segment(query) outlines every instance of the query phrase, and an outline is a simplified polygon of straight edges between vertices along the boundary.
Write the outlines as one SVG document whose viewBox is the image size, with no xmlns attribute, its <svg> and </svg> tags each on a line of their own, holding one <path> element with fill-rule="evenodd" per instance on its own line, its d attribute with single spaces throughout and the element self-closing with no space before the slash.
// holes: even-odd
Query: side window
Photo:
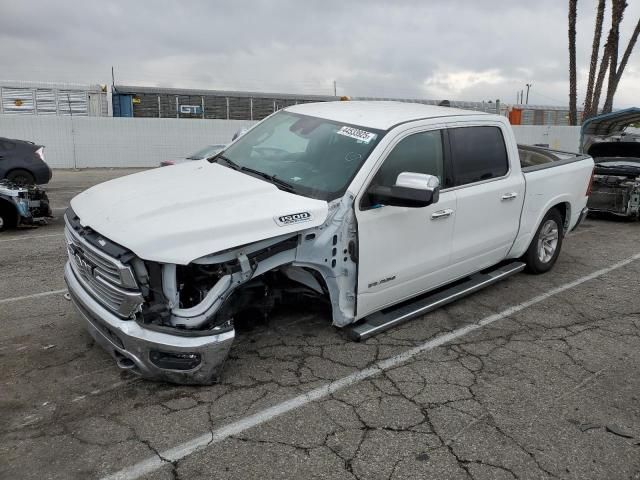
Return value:
<svg viewBox="0 0 640 480">
<path fill-rule="evenodd" d="M 444 173 L 442 131 L 437 130 L 413 134 L 400 141 L 387 157 L 374 178 L 372 185 L 393 186 L 399 174 L 405 172 L 423 173 L 437 176 L 442 184 Z"/>
<path fill-rule="evenodd" d="M 505 143 L 500 128 L 491 126 L 479 126 L 477 127 L 467 127 L 453 128 L 449 130 L 449 135 L 451 147 L 454 178 L 456 186 L 463 185 L 506 175 L 509 166 Z"/>
</svg>

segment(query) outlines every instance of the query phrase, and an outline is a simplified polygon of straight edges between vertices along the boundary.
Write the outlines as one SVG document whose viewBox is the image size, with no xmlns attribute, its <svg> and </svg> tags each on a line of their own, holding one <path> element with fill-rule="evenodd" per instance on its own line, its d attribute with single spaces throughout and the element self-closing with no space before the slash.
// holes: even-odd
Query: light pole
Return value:
<svg viewBox="0 0 640 480">
<path fill-rule="evenodd" d="M 532 83 L 527 83 L 526 85 L 527 89 L 526 96 L 526 104 L 528 104 L 529 94 L 530 89 L 532 85 Z"/>
</svg>

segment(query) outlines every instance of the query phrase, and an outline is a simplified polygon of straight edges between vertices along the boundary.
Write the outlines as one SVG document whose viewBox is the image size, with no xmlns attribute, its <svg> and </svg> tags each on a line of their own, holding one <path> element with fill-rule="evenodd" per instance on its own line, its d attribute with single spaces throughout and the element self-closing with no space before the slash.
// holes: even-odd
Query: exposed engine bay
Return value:
<svg viewBox="0 0 640 480">
<path fill-rule="evenodd" d="M 174 265 L 152 266 L 149 275 L 149 297 L 142 310 L 142 319 L 146 323 L 186 330 L 206 330 L 231 328 L 235 315 L 248 307 L 267 316 L 277 303 L 284 301 L 288 295 L 324 297 L 332 302 L 334 323 L 339 326 L 351 323 L 355 315 L 356 256 L 354 251 L 356 233 L 350 196 L 330 204 L 328 219 L 323 225 L 291 235 L 268 239 L 201 258 L 186 266 Z"/>
<path fill-rule="evenodd" d="M 640 108 L 632 108 L 611 113 L 600 115 L 587 120 L 582 127 L 581 150 L 593 157 L 595 164 L 591 192 L 587 206 L 591 212 L 605 213 L 628 218 L 640 218 L 640 130 L 631 126 L 640 123 Z"/>
<path fill-rule="evenodd" d="M 603 142 L 594 144 L 588 152 L 594 157 L 595 164 L 592 190 L 589 201 L 588 206 L 591 211 L 608 213 L 631 218 L 638 218 L 640 214 L 640 142 Z"/>
<path fill-rule="evenodd" d="M 44 224 L 50 218 L 52 218 L 52 213 L 47 195 L 45 191 L 35 185 L 25 186 L 16 184 L 6 180 L 0 180 L 0 230 L 15 227 L 19 225 L 29 225 Z"/>
</svg>

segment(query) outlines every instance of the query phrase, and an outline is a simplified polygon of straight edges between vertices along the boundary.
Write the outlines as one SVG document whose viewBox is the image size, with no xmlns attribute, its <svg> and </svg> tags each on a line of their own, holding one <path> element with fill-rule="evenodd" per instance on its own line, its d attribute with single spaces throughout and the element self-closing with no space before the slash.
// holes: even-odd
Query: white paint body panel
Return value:
<svg viewBox="0 0 640 480">
<path fill-rule="evenodd" d="M 272 184 L 226 167 L 203 160 L 191 162 L 166 168 L 159 168 L 123 177 L 97 185 L 76 196 L 70 203 L 84 226 L 89 226 L 111 240 L 126 247 L 143 259 L 165 263 L 186 264 L 202 256 L 265 239 L 317 226 L 326 220 L 328 208 L 326 202 L 297 195 L 282 191 Z M 280 226 L 275 222 L 278 216 L 300 213 L 308 212 L 312 215 L 309 221 Z"/>
<path fill-rule="evenodd" d="M 439 201 L 435 204 L 422 208 L 391 207 L 387 206 L 358 212 L 358 224 L 360 255 L 358 282 L 358 317 L 364 316 L 385 306 L 395 303 L 447 282 L 455 220 L 455 216 L 434 220 L 430 217 L 434 212 L 445 209 L 456 209 L 456 191 L 441 192 Z M 379 282 L 386 279 L 392 279 L 373 286 L 372 282 Z"/>
<path fill-rule="evenodd" d="M 593 161 L 579 161 L 547 169 L 524 173 L 526 181 L 526 192 L 519 232 L 515 242 L 508 256 L 510 258 L 518 258 L 526 251 L 546 212 L 553 206 L 564 203 L 569 206 L 565 229 L 570 230 L 574 228 L 580 216 L 582 210 L 586 207 L 588 198 L 586 193 L 593 168 Z"/>
<path fill-rule="evenodd" d="M 505 177 L 443 190 L 437 203 L 428 207 L 412 209 L 386 206 L 373 210 L 356 210 L 359 233 L 358 318 L 362 318 L 376 311 L 482 270 L 509 258 L 517 258 L 524 254 L 543 217 L 554 206 L 564 202 L 571 205 L 567 227 L 572 229 L 587 201 L 586 192 L 593 164 L 591 158 L 528 173 L 522 173 L 516 140 L 506 118 L 493 115 L 455 112 L 452 116 L 412 121 L 397 127 L 382 140 L 353 181 L 351 188 L 356 192 L 358 206 L 370 181 L 386 156 L 402 137 L 422 131 L 470 126 L 496 126 L 502 129 L 510 165 L 509 172 Z M 454 213 L 445 220 L 428 221 L 427 212 L 454 208 Z M 394 280 L 376 283 L 395 276 Z M 513 198 L 502 200 L 505 195 Z"/>
<path fill-rule="evenodd" d="M 489 120 L 485 121 L 470 121 L 450 123 L 447 128 L 456 128 L 476 126 L 495 126 L 501 129 L 510 163 L 509 171 L 505 177 L 463 186 L 456 189 L 458 200 L 455 225 L 452 243 L 450 276 L 458 278 L 494 265 L 505 259 L 518 233 L 522 208 L 525 196 L 525 182 L 521 171 L 517 145 L 510 128 L 503 122 Z M 510 199 L 502 199 L 507 195 Z"/>
</svg>

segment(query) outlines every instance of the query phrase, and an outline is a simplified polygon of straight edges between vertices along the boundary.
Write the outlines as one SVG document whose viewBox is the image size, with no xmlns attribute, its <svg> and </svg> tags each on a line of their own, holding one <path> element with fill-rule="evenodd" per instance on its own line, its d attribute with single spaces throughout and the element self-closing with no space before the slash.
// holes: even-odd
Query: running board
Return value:
<svg viewBox="0 0 640 480">
<path fill-rule="evenodd" d="M 394 327 L 414 318 L 425 314 L 515 274 L 522 271 L 526 263 L 515 261 L 485 273 L 477 273 L 458 283 L 437 292 L 423 296 L 412 302 L 390 307 L 381 311 L 376 312 L 366 317 L 360 322 L 349 328 L 348 333 L 352 340 L 360 341 Z"/>
</svg>

